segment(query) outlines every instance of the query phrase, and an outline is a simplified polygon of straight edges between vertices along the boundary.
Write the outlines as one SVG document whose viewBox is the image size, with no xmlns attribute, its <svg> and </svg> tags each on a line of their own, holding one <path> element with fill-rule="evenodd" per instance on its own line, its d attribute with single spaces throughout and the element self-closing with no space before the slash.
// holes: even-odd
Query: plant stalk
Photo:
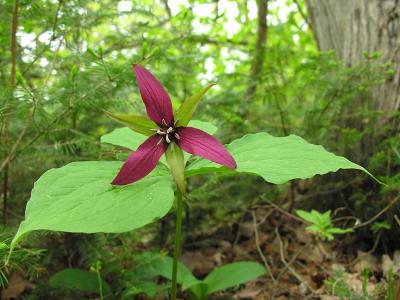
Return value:
<svg viewBox="0 0 400 300">
<path fill-rule="evenodd" d="M 171 293 L 171 298 L 172 300 L 176 300 L 177 286 L 178 264 L 180 252 L 181 236 L 182 222 L 183 202 L 182 193 L 178 187 L 177 190 L 177 194 L 176 192 L 177 197 L 176 204 L 177 204 L 176 209 L 176 228 L 174 245 L 173 262 L 172 280 Z"/>
<path fill-rule="evenodd" d="M 100 273 L 100 270 L 98 269 L 96 270 L 98 283 L 99 287 L 99 290 L 100 300 L 104 300 L 104 295 L 102 281 Z"/>
</svg>

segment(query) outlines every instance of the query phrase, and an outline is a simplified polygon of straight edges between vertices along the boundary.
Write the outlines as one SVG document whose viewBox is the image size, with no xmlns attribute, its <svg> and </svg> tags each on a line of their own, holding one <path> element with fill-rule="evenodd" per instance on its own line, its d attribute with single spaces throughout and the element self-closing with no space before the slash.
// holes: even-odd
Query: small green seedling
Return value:
<svg viewBox="0 0 400 300">
<path fill-rule="evenodd" d="M 296 210 L 297 215 L 303 219 L 312 224 L 308 226 L 307 225 L 306 230 L 312 233 L 317 235 L 318 238 L 325 240 L 334 240 L 334 234 L 343 234 L 348 233 L 354 231 L 350 228 L 346 228 L 344 229 L 336 227 L 332 224 L 331 217 L 331 211 L 329 210 L 323 213 L 313 210 L 309 212 L 302 210 Z"/>
<path fill-rule="evenodd" d="M 255 279 L 265 274 L 266 270 L 261 264 L 254 262 L 246 262 L 241 262 L 231 263 L 214 269 L 207 277 L 202 280 L 197 279 L 185 265 L 179 262 L 178 269 L 177 283 L 181 286 L 183 291 L 187 291 L 191 294 L 191 299 L 198 300 L 208 299 L 209 295 L 213 293 L 231 288 Z M 166 279 L 171 280 L 173 261 L 172 257 L 159 255 L 154 257 L 146 264 L 137 267 L 132 274 L 132 279 L 136 280 L 135 290 L 140 290 L 146 293 L 150 284 L 156 276 L 160 276 Z M 156 289 L 152 288 L 149 296 L 154 297 Z M 147 280 L 142 279 L 144 273 L 146 274 Z M 129 289 L 131 293 L 133 289 Z"/>
</svg>

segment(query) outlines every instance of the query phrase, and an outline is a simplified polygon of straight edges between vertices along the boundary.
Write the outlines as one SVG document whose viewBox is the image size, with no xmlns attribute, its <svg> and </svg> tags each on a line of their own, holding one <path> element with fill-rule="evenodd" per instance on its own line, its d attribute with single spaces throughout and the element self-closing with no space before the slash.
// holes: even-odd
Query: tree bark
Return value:
<svg viewBox="0 0 400 300">
<path fill-rule="evenodd" d="M 265 49 L 267 41 L 267 6 L 268 0 L 257 0 L 258 14 L 257 20 L 258 22 L 257 38 L 255 50 L 253 59 L 251 67 L 250 76 L 247 89 L 246 90 L 246 99 L 249 100 L 253 97 L 256 90 L 257 84 L 262 68 L 264 61 L 265 53 Z"/>
<path fill-rule="evenodd" d="M 11 32 L 11 68 L 9 86 L 9 98 L 7 98 L 7 106 L 11 107 L 9 99 L 13 100 L 14 96 L 14 92 L 16 81 L 16 73 L 17 45 L 16 36 L 18 24 L 18 20 L 19 0 L 14 0 L 13 7 L 12 19 Z M 10 160 L 9 162 L 8 160 L 4 168 L 2 192 L 3 196 L 3 207 L 2 211 L 3 215 L 3 225 L 7 225 L 8 209 L 8 203 L 9 181 Z M 2 140 L 6 149 L 10 140 L 8 135 L 9 127 L 8 121 L 5 117 L 4 124 L 4 130 Z M 7 112 L 10 113 L 10 107 Z M 5 156 L 7 158 L 7 152 Z"/>
<path fill-rule="evenodd" d="M 357 65 L 363 58 L 365 52 L 369 53 L 380 52 L 381 56 L 378 62 L 383 63 L 390 62 L 396 73 L 384 83 L 372 89 L 371 93 L 375 108 L 384 112 L 384 120 L 400 108 L 400 0 L 306 0 L 306 5 L 318 46 L 321 51 L 335 50 L 338 58 L 342 60 L 349 66 Z"/>
</svg>

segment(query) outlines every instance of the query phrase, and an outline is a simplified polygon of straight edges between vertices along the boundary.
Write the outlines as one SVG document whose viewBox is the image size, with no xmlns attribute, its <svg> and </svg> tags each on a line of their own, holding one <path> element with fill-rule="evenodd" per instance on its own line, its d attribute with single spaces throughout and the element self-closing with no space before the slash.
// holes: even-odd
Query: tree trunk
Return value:
<svg viewBox="0 0 400 300">
<path fill-rule="evenodd" d="M 388 117 L 400 108 L 400 0 L 306 0 L 306 5 L 313 30 L 319 49 L 323 51 L 330 50 L 335 50 L 338 58 L 342 60 L 349 66 L 357 65 L 363 58 L 365 52 L 369 53 L 380 52 L 381 56 L 378 62 L 383 63 L 390 62 L 396 73 L 384 83 L 371 90 L 371 95 L 375 102 L 375 108 L 383 111 L 385 116 Z"/>
<path fill-rule="evenodd" d="M 258 80 L 261 73 L 264 61 L 265 55 L 265 49 L 267 41 L 267 10 L 268 0 L 257 0 L 257 5 L 258 13 L 257 22 L 258 26 L 257 31 L 257 39 L 252 63 L 250 73 L 249 80 L 246 91 L 246 101 L 251 101 L 256 91 L 257 85 Z M 243 115 L 247 115 L 248 111 L 247 109 Z"/>
<path fill-rule="evenodd" d="M 9 97 L 7 97 L 6 103 L 9 107 L 8 109 L 8 113 L 11 113 L 12 106 L 8 103 L 14 100 L 14 92 L 16 81 L 16 75 L 17 53 L 17 35 L 18 20 L 19 0 L 14 0 L 13 7 L 12 19 L 11 32 L 11 68 L 9 86 Z M 4 167 L 3 180 L 3 207 L 2 211 L 3 215 L 3 225 L 7 225 L 8 215 L 8 205 L 9 183 L 9 177 L 10 167 L 11 161 L 7 161 Z M 6 150 L 4 157 L 6 158 L 8 154 L 9 134 L 9 121 L 4 117 L 4 124 L 3 135 L 1 138 Z"/>
</svg>

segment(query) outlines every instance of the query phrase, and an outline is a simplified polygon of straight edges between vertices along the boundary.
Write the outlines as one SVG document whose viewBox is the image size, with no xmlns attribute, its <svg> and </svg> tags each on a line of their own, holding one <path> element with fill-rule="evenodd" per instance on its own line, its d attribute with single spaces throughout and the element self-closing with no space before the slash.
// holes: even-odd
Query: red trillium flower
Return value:
<svg viewBox="0 0 400 300">
<path fill-rule="evenodd" d="M 202 130 L 187 126 L 200 98 L 212 85 L 206 87 L 203 91 L 188 99 L 183 103 L 174 116 L 170 97 L 162 85 L 151 73 L 137 63 L 133 67 L 141 94 L 149 119 L 139 116 L 126 115 L 107 113 L 113 118 L 123 122 L 132 129 L 149 137 L 127 159 L 118 174 L 112 182 L 113 185 L 126 185 L 137 181 L 149 174 L 156 166 L 162 155 L 166 153 L 168 163 L 174 178 L 180 188 L 184 187 L 183 180 L 184 161 L 181 149 L 191 154 L 199 156 L 232 169 L 236 168 L 236 161 L 218 140 Z"/>
</svg>

